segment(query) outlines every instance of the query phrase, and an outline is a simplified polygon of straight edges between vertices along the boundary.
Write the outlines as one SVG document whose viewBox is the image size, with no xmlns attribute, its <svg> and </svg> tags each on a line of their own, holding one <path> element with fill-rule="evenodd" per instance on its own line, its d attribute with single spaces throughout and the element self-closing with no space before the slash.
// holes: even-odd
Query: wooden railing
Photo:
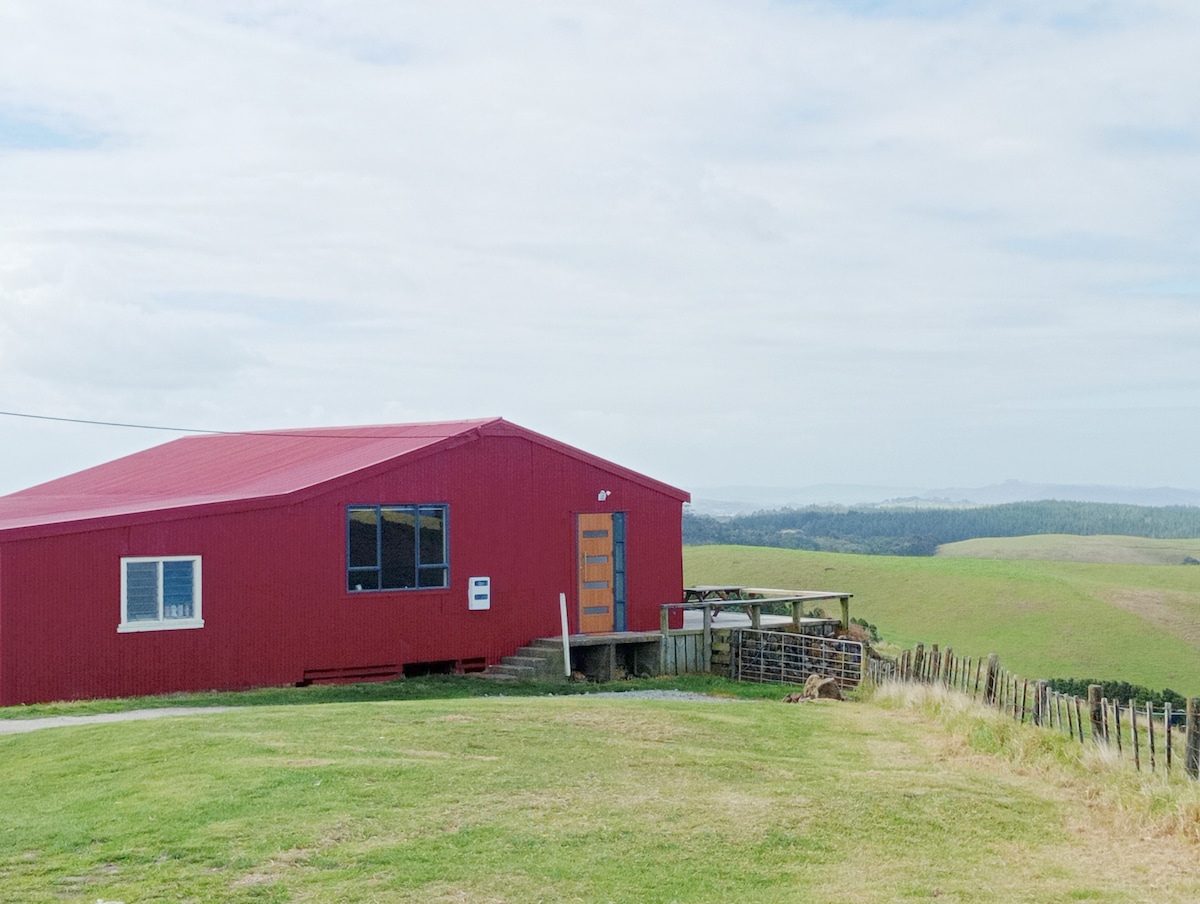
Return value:
<svg viewBox="0 0 1200 904">
<path fill-rule="evenodd" d="M 685 602 L 660 605 L 660 629 L 663 636 L 662 666 L 665 674 L 681 674 L 685 671 L 711 672 L 728 666 L 729 636 L 730 627 L 713 625 L 715 616 L 728 609 L 746 613 L 752 629 L 762 629 L 764 608 L 789 609 L 792 632 L 808 634 L 832 634 L 839 624 L 844 628 L 849 626 L 849 601 L 853 595 L 841 592 L 784 590 L 733 586 L 706 586 L 685 588 Z M 841 619 L 805 617 L 805 608 L 815 602 L 839 600 Z M 701 611 L 701 628 L 670 627 L 676 616 L 690 611 Z"/>
</svg>

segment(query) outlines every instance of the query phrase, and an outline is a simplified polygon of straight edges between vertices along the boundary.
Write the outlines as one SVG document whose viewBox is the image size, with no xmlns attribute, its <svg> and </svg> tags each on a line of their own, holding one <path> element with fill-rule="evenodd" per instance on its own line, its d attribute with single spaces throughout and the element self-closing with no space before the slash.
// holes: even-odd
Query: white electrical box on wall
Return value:
<svg viewBox="0 0 1200 904">
<path fill-rule="evenodd" d="M 468 582 L 469 610 L 489 610 L 491 605 L 491 582 L 490 577 L 471 577 Z"/>
</svg>

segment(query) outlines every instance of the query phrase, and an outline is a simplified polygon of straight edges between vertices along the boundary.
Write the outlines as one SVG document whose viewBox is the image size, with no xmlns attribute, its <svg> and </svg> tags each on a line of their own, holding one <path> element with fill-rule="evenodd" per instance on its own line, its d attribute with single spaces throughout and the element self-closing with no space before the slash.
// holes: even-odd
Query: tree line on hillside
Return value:
<svg viewBox="0 0 1200 904">
<path fill-rule="evenodd" d="M 721 519 L 685 511 L 683 522 L 684 545 L 751 545 L 823 551 L 916 556 L 933 555 L 941 544 L 976 538 L 1011 537 L 1039 534 L 1121 535 L 1163 539 L 1200 538 L 1200 507 L 1182 506 L 1157 507 L 1052 500 L 954 508 L 845 507 L 815 506 L 767 511 Z"/>
</svg>

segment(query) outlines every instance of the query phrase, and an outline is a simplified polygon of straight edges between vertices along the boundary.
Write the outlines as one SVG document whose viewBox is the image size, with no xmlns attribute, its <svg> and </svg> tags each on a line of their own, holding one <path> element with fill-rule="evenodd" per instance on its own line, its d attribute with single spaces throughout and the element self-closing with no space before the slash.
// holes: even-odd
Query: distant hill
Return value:
<svg viewBox="0 0 1200 904">
<path fill-rule="evenodd" d="M 1152 507 L 1106 503 L 1040 501 L 986 505 L 933 506 L 914 504 L 886 506 L 809 506 L 721 518 L 684 512 L 683 535 L 686 545 L 749 545 L 836 552 L 897 555 L 934 555 L 939 546 L 966 540 L 1053 534 L 1069 534 L 1082 536 L 1111 535 L 1165 539 L 1200 539 L 1200 506 Z"/>
<path fill-rule="evenodd" d="M 1010 480 L 1002 483 L 979 487 L 924 488 L 905 486 L 822 484 L 799 487 L 720 486 L 693 489 L 692 512 L 724 517 L 786 507 L 845 505 L 851 506 L 902 504 L 927 506 L 951 506 L 967 504 L 996 504 L 1031 501 L 1053 500 L 1151 506 L 1200 506 L 1200 490 L 1169 487 L 1126 487 L 1032 483 Z"/>
</svg>

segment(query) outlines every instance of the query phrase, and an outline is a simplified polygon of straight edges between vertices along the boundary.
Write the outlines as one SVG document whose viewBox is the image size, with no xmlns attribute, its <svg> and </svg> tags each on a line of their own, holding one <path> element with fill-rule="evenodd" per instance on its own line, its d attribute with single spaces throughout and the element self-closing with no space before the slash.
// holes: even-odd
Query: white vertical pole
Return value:
<svg viewBox="0 0 1200 904">
<path fill-rule="evenodd" d="M 571 669 L 569 635 L 567 606 L 566 593 L 560 593 L 560 608 L 562 635 L 564 662 L 564 676 L 569 679 L 571 676 Z"/>
</svg>

